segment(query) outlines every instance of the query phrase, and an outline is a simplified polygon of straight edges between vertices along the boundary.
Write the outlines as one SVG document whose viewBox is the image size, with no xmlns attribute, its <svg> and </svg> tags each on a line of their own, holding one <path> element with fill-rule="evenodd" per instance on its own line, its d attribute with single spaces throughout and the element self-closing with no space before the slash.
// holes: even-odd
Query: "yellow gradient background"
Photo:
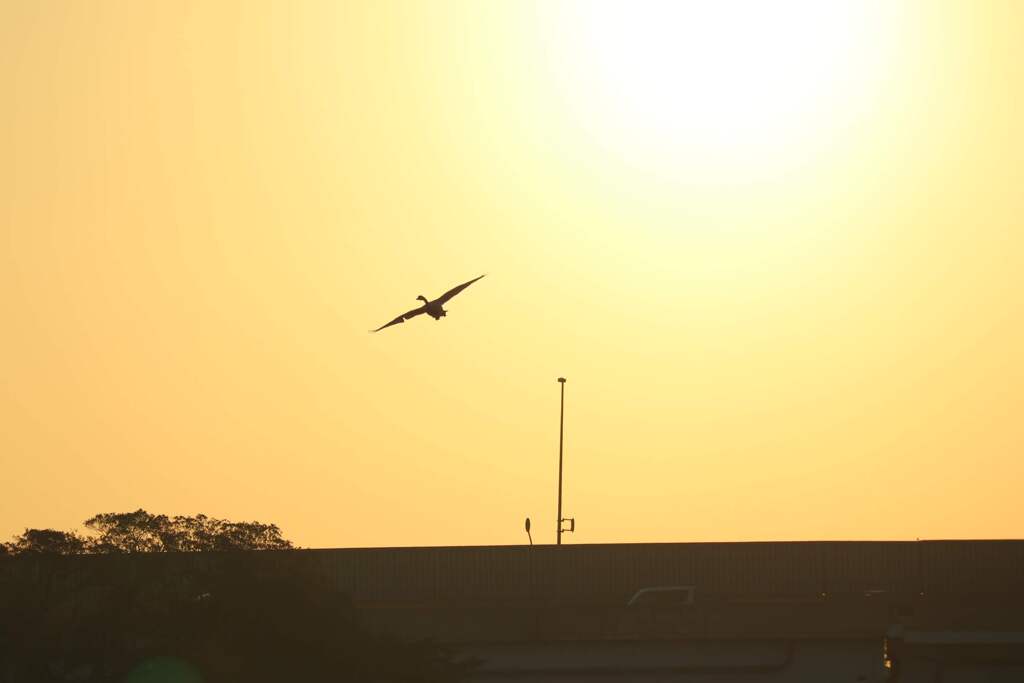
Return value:
<svg viewBox="0 0 1024 683">
<path fill-rule="evenodd" d="M 7 2 L 0 7 L 0 539 L 32 527 L 74 528 L 94 513 L 135 509 L 275 522 L 302 546 L 505 544 L 525 542 L 523 517 L 533 518 L 535 542 L 554 542 L 559 375 L 567 376 L 565 514 L 578 520 L 569 542 L 1020 537 L 1024 463 L 1024 4 L 1013 2 L 838 3 L 823 16 L 817 3 L 732 4 L 706 15 L 695 5 L 484 2 Z M 372 336 L 366 331 L 480 273 L 489 275 L 449 303 L 450 316 L 438 322 L 422 317 Z"/>
</svg>

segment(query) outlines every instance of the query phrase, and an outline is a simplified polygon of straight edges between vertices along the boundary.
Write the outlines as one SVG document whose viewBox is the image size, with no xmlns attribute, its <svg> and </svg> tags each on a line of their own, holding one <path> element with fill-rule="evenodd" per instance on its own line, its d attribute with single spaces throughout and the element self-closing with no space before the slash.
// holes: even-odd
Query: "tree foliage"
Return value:
<svg viewBox="0 0 1024 683">
<path fill-rule="evenodd" d="M 11 543 L 5 545 L 3 549 L 10 554 L 33 553 L 68 555 L 86 553 L 89 546 L 89 540 L 73 532 L 68 532 L 50 529 L 27 529 L 20 535 L 15 537 Z"/>
<path fill-rule="evenodd" d="M 155 515 L 140 509 L 133 512 L 97 514 L 84 522 L 84 526 L 96 535 L 86 537 L 76 533 L 45 529 L 28 529 L 8 544 L 0 544 L 0 554 L 38 553 L 43 554 L 88 554 L 268 550 L 293 549 L 293 544 L 282 536 L 278 525 L 255 522 L 238 522 L 208 517 L 204 515 L 169 517 L 165 515 Z"/>
</svg>

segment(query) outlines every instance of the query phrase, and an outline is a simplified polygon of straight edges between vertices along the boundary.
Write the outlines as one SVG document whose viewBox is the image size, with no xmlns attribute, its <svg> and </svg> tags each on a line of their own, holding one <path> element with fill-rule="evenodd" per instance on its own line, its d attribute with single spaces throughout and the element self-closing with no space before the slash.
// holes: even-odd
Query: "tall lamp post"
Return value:
<svg viewBox="0 0 1024 683">
<path fill-rule="evenodd" d="M 563 519 L 562 514 L 562 487 L 564 424 L 564 388 L 566 380 L 563 376 L 557 379 L 561 386 L 560 428 L 559 439 L 559 459 L 558 492 L 557 527 L 557 545 L 561 545 L 561 539 L 563 531 L 562 525 L 564 521 L 570 521 L 570 527 L 567 531 L 574 532 L 575 518 Z"/>
</svg>

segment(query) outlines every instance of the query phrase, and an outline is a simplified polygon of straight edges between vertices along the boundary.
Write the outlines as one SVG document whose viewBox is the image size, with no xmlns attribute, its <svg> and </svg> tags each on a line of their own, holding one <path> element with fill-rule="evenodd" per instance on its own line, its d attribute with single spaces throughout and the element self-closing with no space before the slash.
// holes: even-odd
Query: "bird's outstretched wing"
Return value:
<svg viewBox="0 0 1024 683">
<path fill-rule="evenodd" d="M 396 324 L 403 323 L 404 321 L 423 313 L 427 310 L 425 305 L 409 311 L 399 316 L 382 326 L 370 332 L 377 332 L 383 329 Z"/>
<path fill-rule="evenodd" d="M 442 304 L 443 304 L 462 291 L 470 285 L 485 276 L 484 274 L 465 283 L 459 285 L 451 289 L 436 300 Z"/>
</svg>

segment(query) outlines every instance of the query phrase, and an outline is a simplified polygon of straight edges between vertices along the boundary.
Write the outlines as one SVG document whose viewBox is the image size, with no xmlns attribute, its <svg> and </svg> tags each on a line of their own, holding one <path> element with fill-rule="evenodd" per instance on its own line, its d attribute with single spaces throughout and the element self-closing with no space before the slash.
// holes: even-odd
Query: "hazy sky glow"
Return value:
<svg viewBox="0 0 1024 683">
<path fill-rule="evenodd" d="M 567 376 L 565 509 L 579 528 L 566 542 L 983 537 L 1020 537 L 1024 439 L 1024 128 L 1024 3 L 988 2 L 713 3 L 331 2 L 6 2 L 0 8 L 0 308 L 0 466 L 0 539 L 30 526 L 72 528 L 94 513 L 134 509 L 272 521 L 303 546 L 501 544 L 525 542 L 522 519 L 531 516 L 536 542 L 553 542 L 558 433 L 558 375 Z M 422 317 L 372 336 L 366 331 L 480 273 L 490 274 L 454 299 L 440 322 Z"/>
</svg>

